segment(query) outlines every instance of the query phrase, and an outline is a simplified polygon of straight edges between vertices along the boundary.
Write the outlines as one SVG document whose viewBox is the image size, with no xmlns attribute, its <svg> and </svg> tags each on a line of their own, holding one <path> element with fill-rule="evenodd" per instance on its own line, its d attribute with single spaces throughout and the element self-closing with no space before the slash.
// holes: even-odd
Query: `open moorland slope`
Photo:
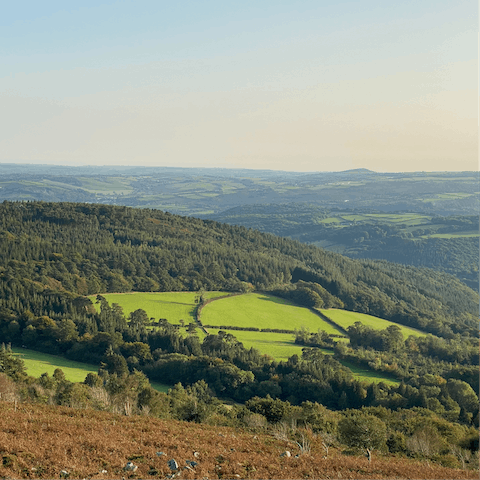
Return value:
<svg viewBox="0 0 480 480">
<path fill-rule="evenodd" d="M 245 429 L 237 429 L 137 416 L 128 417 L 102 412 L 64 407 L 19 405 L 16 409 L 12 403 L 0 402 L 0 478 L 53 478 L 66 477 L 72 479 L 166 478 L 173 473 L 167 463 L 173 458 L 177 463 L 183 479 L 203 478 L 217 479 L 228 478 L 266 478 L 289 479 L 297 478 L 380 479 L 418 478 L 429 479 L 478 479 L 478 471 L 447 468 L 434 463 L 423 463 L 403 457 L 387 456 L 375 452 L 371 463 L 364 457 L 342 454 L 342 449 L 331 445 L 326 459 L 322 436 L 306 432 L 298 445 L 294 438 L 277 429 L 260 433 Z M 139 468 L 133 473 L 124 469 L 130 461 Z M 292 452 L 290 458 L 285 455 L 286 451 Z M 187 466 L 186 461 L 196 462 Z"/>
</svg>

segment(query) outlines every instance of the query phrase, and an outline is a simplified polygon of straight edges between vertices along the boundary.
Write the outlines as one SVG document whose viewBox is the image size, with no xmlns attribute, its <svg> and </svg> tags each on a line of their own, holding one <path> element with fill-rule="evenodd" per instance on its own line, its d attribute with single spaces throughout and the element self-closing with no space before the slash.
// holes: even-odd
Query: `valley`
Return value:
<svg viewBox="0 0 480 480">
<path fill-rule="evenodd" d="M 155 210 L 85 203 L 3 202 L 0 208 L 0 332 L 4 343 L 0 351 L 0 393 L 5 405 L 53 406 L 132 418 L 154 418 L 250 430 L 260 434 L 295 424 L 299 429 L 287 430 L 281 436 L 294 443 L 304 438 L 331 439 L 341 456 L 348 452 L 349 430 L 355 422 L 374 424 L 379 433 L 374 448 L 388 459 L 414 457 L 445 467 L 463 468 L 458 475 L 477 469 L 474 452 L 478 451 L 478 293 L 448 273 L 385 262 L 359 261 L 289 239 L 242 227 L 180 216 Z M 28 463 L 16 449 L 2 449 L 9 471 Z M 152 464 L 157 476 L 165 473 Z M 430 438 L 422 440 L 427 425 Z M 428 453 L 419 447 L 427 441 Z M 360 456 L 361 448 L 350 453 Z M 46 469 L 39 477 L 49 476 Z"/>
</svg>

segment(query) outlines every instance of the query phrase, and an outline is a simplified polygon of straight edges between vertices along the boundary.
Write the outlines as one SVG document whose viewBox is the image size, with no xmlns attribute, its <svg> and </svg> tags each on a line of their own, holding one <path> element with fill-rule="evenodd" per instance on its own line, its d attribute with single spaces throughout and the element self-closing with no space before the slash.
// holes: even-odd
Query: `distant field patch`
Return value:
<svg viewBox="0 0 480 480">
<path fill-rule="evenodd" d="M 377 330 L 382 330 L 392 325 L 397 325 L 401 330 L 405 338 L 411 335 L 418 337 L 421 336 L 425 336 L 426 334 L 418 330 L 398 324 L 376 317 L 366 314 L 337 309 L 321 309 L 322 313 L 338 325 L 346 329 L 358 321 L 365 325 Z"/>
<path fill-rule="evenodd" d="M 455 193 L 451 193 L 437 194 L 437 198 L 444 199 L 460 199 L 469 197 L 473 195 L 474 194 L 468 193 L 459 192 Z"/>
<path fill-rule="evenodd" d="M 127 316 L 132 312 L 138 309 L 142 309 L 146 311 L 148 316 L 157 320 L 161 318 L 167 319 L 170 323 L 177 324 L 182 320 L 187 324 L 194 321 L 195 298 L 198 296 L 198 292 L 130 292 L 126 293 L 107 293 L 101 295 L 111 304 L 116 303 L 122 307 L 125 315 Z M 206 298 L 213 298 L 225 296 L 229 294 L 228 292 L 205 292 Z M 94 304 L 98 312 L 100 304 L 96 304 L 96 295 L 88 296 Z"/>
<path fill-rule="evenodd" d="M 330 224 L 331 223 L 340 223 L 341 220 L 337 217 L 330 217 L 320 220 L 320 223 Z"/>
<path fill-rule="evenodd" d="M 362 215 L 343 215 L 340 217 L 346 221 L 359 221 L 366 220 L 367 218 L 366 216 Z"/>
<path fill-rule="evenodd" d="M 253 327 L 262 328 L 295 330 L 304 327 L 314 333 L 320 329 L 332 334 L 337 334 L 341 332 L 323 320 L 318 316 L 306 308 L 296 306 L 287 300 L 270 295 L 251 293 L 222 299 L 212 302 L 204 307 L 201 313 L 201 320 L 204 325 L 221 326 Z"/>
<path fill-rule="evenodd" d="M 440 233 L 421 236 L 421 238 L 444 238 L 448 239 L 453 238 L 470 237 L 477 237 L 480 235 L 478 230 L 473 230 L 471 231 L 458 232 L 446 233 Z"/>
<path fill-rule="evenodd" d="M 122 177 L 108 177 L 107 181 L 98 180 L 94 178 L 88 177 L 79 177 L 79 179 L 82 183 L 82 188 L 91 193 L 95 193 L 106 194 L 104 193 L 128 194 L 134 191 L 132 186 L 131 188 L 129 179 Z"/>
</svg>

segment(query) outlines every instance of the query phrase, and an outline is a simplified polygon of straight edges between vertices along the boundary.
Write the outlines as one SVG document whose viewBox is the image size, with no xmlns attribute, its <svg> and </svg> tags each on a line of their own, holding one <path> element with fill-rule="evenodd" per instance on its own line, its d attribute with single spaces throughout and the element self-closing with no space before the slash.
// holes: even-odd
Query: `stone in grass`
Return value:
<svg viewBox="0 0 480 480">
<path fill-rule="evenodd" d="M 284 457 L 288 458 L 292 456 L 291 455 L 290 451 L 287 450 L 281 454 L 280 457 Z"/>
<path fill-rule="evenodd" d="M 193 454 L 193 455 L 195 458 L 199 458 L 200 457 L 200 453 L 197 451 L 196 450 Z"/>
<path fill-rule="evenodd" d="M 134 472 L 138 469 L 138 466 L 134 465 L 132 462 L 128 462 L 124 468 L 125 471 L 129 471 Z"/>
<path fill-rule="evenodd" d="M 65 479 L 69 477 L 69 472 L 66 470 L 62 470 L 60 473 L 60 477 Z"/>
<path fill-rule="evenodd" d="M 194 461 L 188 460 L 186 460 L 186 464 L 192 466 L 190 467 L 194 467 L 198 465 L 198 463 Z"/>
<path fill-rule="evenodd" d="M 176 471 L 170 475 L 168 475 L 167 474 L 166 479 L 173 479 L 179 476 L 181 476 L 182 472 L 181 470 L 178 470 Z"/>
<path fill-rule="evenodd" d="M 168 461 L 168 465 L 171 470 L 174 471 L 179 469 L 178 464 L 175 459 L 172 459 Z"/>
<path fill-rule="evenodd" d="M 163 452 L 156 452 L 156 455 L 159 457 L 163 456 L 166 454 Z"/>
</svg>

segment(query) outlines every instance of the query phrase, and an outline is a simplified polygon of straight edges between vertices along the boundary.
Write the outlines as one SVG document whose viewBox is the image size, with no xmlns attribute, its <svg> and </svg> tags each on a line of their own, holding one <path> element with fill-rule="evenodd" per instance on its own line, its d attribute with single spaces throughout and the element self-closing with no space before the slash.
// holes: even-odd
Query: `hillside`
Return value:
<svg viewBox="0 0 480 480">
<path fill-rule="evenodd" d="M 478 290 L 479 237 L 478 216 L 443 216 L 420 213 L 391 212 L 387 214 L 375 209 L 357 208 L 345 208 L 329 209 L 313 204 L 297 204 L 244 205 L 215 214 L 201 217 L 288 237 L 354 258 L 382 259 L 397 263 L 430 268 L 452 274 L 474 289 Z M 455 194 L 439 194 L 443 201 L 452 200 Z M 457 194 L 458 198 L 464 198 L 461 194 Z"/>
<path fill-rule="evenodd" d="M 447 337 L 455 333 L 477 335 L 476 317 L 478 308 L 478 294 L 449 275 L 382 262 L 360 262 L 293 241 L 239 227 L 177 216 L 153 210 L 139 210 L 101 205 L 30 203 L 4 203 L 0 207 L 0 250 L 3 254 L 0 260 L 1 302 L 5 308 L 15 311 L 27 309 L 37 315 L 50 313 L 53 292 L 69 292 L 82 295 L 104 292 L 141 291 L 222 290 L 243 291 L 251 284 L 259 290 L 300 280 L 317 282 L 330 294 L 340 299 L 348 310 L 371 314 Z M 26 303 L 22 305 L 8 293 L 11 289 L 22 293 Z M 48 297 L 37 295 L 42 292 L 49 292 Z"/>
<path fill-rule="evenodd" d="M 447 274 L 381 262 L 360 262 L 290 240 L 238 227 L 177 216 L 158 211 L 90 204 L 4 203 L 0 207 L 0 332 L 3 342 L 100 366 L 103 373 L 122 377 L 139 370 L 151 380 L 168 385 L 206 383 L 212 395 L 241 403 L 270 395 L 283 402 L 299 406 L 306 402 L 318 402 L 333 410 L 377 406 L 388 408 L 427 408 L 449 420 L 472 426 L 478 425 L 478 334 L 477 322 L 478 294 Z M 367 314 L 435 335 L 405 338 L 395 324 L 379 330 L 355 324 L 348 327 L 349 343 L 325 332 L 301 331 L 294 340 L 303 349 L 280 363 L 240 343 L 233 334 L 224 332 L 199 338 L 188 316 L 186 334 L 162 315 L 152 319 L 142 307 L 125 312 L 119 304 L 110 303 L 100 294 L 133 291 L 146 292 L 188 291 L 201 307 L 208 299 L 207 291 L 242 292 L 263 290 L 301 306 L 339 309 Z M 342 363 L 403 382 L 372 387 L 366 379 L 356 379 Z M 95 295 L 99 310 L 95 309 L 87 295 Z M 335 355 L 323 355 L 321 348 L 328 347 Z"/>
<path fill-rule="evenodd" d="M 479 191 L 478 172 L 419 172 L 381 173 L 360 169 L 341 172 L 304 173 L 237 169 L 227 169 L 100 166 L 78 167 L 2 164 L 0 168 L 0 200 L 26 201 L 85 202 L 151 208 L 243 226 L 292 238 L 356 258 L 380 259 L 443 271 L 454 275 L 476 291 L 478 286 L 478 227 Z"/>
<path fill-rule="evenodd" d="M 167 462 L 173 458 L 179 465 L 182 478 L 276 478 L 280 479 L 303 478 L 379 478 L 478 479 L 478 470 L 463 470 L 443 467 L 435 462 L 427 464 L 403 457 L 388 456 L 375 453 L 371 464 L 363 457 L 341 454 L 346 449 L 332 446 L 326 459 L 322 444 L 323 436 L 310 433 L 303 437 L 304 454 L 296 443 L 295 437 L 287 431 L 240 429 L 162 420 L 139 416 L 125 416 L 87 410 L 62 407 L 21 405 L 16 409 L 12 403 L 0 402 L 0 452 L 3 460 L 0 466 L 0 477 L 5 478 L 58 478 L 64 475 L 71 479 L 164 478 L 172 474 Z M 139 468 L 134 474 L 123 469 L 129 461 Z M 186 460 L 194 461 L 196 465 L 186 468 Z M 289 458 L 282 455 L 287 449 L 293 455 Z"/>
</svg>

